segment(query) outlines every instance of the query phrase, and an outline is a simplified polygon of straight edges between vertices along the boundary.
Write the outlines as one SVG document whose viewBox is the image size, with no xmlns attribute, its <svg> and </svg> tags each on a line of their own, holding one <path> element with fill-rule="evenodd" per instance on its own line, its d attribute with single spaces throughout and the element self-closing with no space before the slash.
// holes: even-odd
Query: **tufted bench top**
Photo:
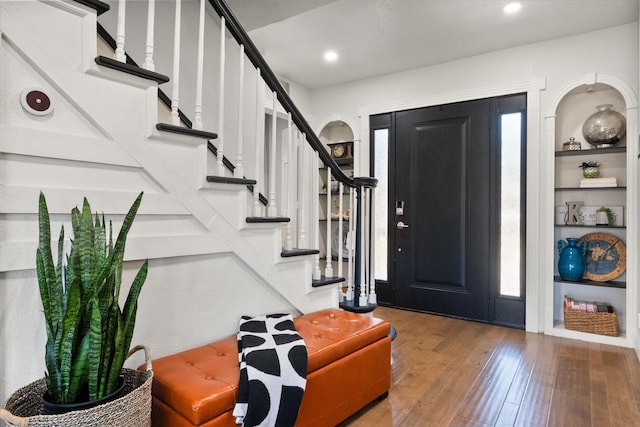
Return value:
<svg viewBox="0 0 640 427">
<path fill-rule="evenodd" d="M 232 409 L 235 403 L 236 390 L 239 374 L 239 367 L 236 336 L 231 336 L 220 341 L 153 360 L 154 379 L 153 384 L 153 395 L 182 415 L 194 425 L 198 425 Z M 389 335 L 391 325 L 384 320 L 336 309 L 328 309 L 297 317 L 294 321 L 297 331 L 304 339 L 308 353 L 308 374 Z"/>
</svg>

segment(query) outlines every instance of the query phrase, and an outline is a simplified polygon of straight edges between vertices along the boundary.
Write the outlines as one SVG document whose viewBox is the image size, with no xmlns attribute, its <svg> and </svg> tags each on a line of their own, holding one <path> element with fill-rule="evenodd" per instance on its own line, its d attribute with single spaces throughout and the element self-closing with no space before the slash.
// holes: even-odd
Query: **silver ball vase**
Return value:
<svg viewBox="0 0 640 427">
<path fill-rule="evenodd" d="M 612 104 L 604 104 L 596 107 L 597 112 L 588 117 L 584 123 L 582 129 L 583 136 L 587 142 L 599 148 L 609 147 L 619 142 L 624 136 L 626 132 L 626 119 L 622 114 L 611 109 Z"/>
</svg>

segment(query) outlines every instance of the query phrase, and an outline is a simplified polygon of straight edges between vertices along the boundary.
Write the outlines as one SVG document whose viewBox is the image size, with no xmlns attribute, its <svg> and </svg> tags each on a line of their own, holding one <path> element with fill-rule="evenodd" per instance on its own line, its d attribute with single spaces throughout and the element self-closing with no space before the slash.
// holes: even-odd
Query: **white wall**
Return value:
<svg viewBox="0 0 640 427">
<path fill-rule="evenodd" d="M 359 156 L 359 174 L 367 174 L 368 116 L 372 114 L 504 94 L 510 91 L 527 91 L 529 95 L 528 139 L 527 238 L 527 331 L 542 331 L 544 327 L 546 286 L 552 286 L 546 275 L 539 274 L 551 250 L 539 244 L 540 236 L 549 233 L 541 218 L 548 216 L 541 191 L 548 182 L 550 169 L 540 154 L 549 152 L 544 118 L 548 113 L 553 97 L 563 88 L 588 73 L 608 74 L 626 83 L 638 94 L 638 25 L 635 23 L 605 30 L 494 52 L 434 66 L 407 71 L 312 91 L 312 113 L 318 118 L 336 116 L 351 118 L 359 124 L 363 142 Z"/>
</svg>

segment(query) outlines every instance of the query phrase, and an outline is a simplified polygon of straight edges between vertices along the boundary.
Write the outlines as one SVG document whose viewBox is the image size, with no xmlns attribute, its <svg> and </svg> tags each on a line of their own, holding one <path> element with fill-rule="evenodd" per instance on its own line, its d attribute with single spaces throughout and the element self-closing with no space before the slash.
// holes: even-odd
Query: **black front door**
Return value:
<svg viewBox="0 0 640 427">
<path fill-rule="evenodd" d="M 492 189 L 490 183 L 492 152 L 489 124 L 490 116 L 489 99 L 401 112 L 396 114 L 396 181 L 395 190 L 398 207 L 403 208 L 402 215 L 396 215 L 395 240 L 396 303 L 400 307 L 488 321 L 489 305 L 489 265 L 491 257 L 490 222 Z"/>
<path fill-rule="evenodd" d="M 392 306 L 520 327 L 524 326 L 524 287 L 520 286 L 521 294 L 517 297 L 500 295 L 501 201 L 501 119 L 507 110 L 516 111 L 524 117 L 526 96 L 485 99 L 397 112 L 372 117 L 372 128 L 389 128 L 389 287 L 380 287 Z M 524 147 L 524 120 L 522 120 L 522 138 L 516 143 Z M 524 240 L 524 219 L 522 217 L 520 235 Z M 517 177 L 515 184 L 523 187 L 524 180 Z M 525 271 L 523 262 L 517 271 Z M 525 212 L 523 202 L 519 213 Z"/>
</svg>

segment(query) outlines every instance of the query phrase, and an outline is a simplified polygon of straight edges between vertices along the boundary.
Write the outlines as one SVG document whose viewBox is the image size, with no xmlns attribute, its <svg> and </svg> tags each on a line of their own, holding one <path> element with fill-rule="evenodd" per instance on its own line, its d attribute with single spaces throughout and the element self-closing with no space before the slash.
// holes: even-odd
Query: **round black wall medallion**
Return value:
<svg viewBox="0 0 640 427">
<path fill-rule="evenodd" d="M 21 104 L 24 110 L 31 114 L 41 116 L 49 114 L 54 110 L 49 97 L 43 90 L 36 88 L 26 88 L 21 94 L 20 98 Z"/>
</svg>

